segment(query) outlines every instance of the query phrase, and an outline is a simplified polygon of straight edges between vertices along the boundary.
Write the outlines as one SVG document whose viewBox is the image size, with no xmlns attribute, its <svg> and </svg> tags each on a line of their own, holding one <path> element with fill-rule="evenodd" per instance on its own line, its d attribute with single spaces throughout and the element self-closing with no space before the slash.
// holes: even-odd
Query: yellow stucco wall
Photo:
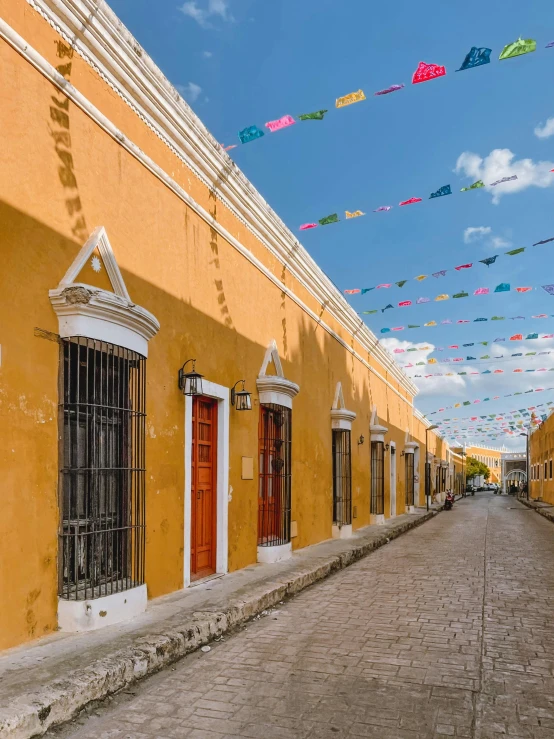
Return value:
<svg viewBox="0 0 554 739">
<path fill-rule="evenodd" d="M 501 464 L 502 452 L 497 450 L 492 449 L 485 447 L 472 446 L 470 447 L 466 447 L 466 452 L 467 456 L 473 457 L 484 463 L 489 467 L 491 474 L 489 482 L 494 482 L 499 483 L 501 479 Z"/>
<path fill-rule="evenodd" d="M 357 508 L 354 528 L 369 524 L 369 424 L 373 405 L 378 407 L 379 422 L 388 427 L 387 442 L 395 442 L 397 451 L 397 513 L 404 512 L 404 445 L 406 430 L 421 444 L 419 504 L 424 502 L 424 425 L 412 415 L 411 398 L 385 370 L 317 302 L 172 153 L 78 55 L 69 56 L 53 29 L 22 0 L 17 0 L 2 8 L 3 17 L 52 64 L 60 66 L 72 83 L 236 237 L 391 383 L 389 388 L 272 283 L 11 48 L 0 40 L 3 104 L 0 108 L 0 128 L 4 133 L 4 166 L 0 181 L 2 361 L 0 369 L 0 460 L 3 514 L 0 518 L 0 592 L 10 593 L 0 614 L 0 649 L 35 638 L 56 629 L 57 533 L 57 488 L 58 322 L 47 293 L 55 288 L 91 231 L 104 225 L 132 299 L 154 313 L 162 327 L 150 344 L 147 368 L 147 507 L 146 580 L 151 598 L 183 587 L 184 509 L 184 400 L 177 387 L 177 371 L 186 359 L 197 357 L 197 368 L 209 380 L 229 388 L 243 377 L 254 396 L 254 412 L 230 414 L 229 570 L 236 570 L 256 561 L 258 404 L 255 382 L 269 341 L 276 339 L 286 377 L 301 386 L 293 405 L 293 459 L 292 518 L 299 528 L 292 547 L 302 547 L 330 538 L 332 521 L 331 407 L 337 382 L 341 381 L 346 407 L 358 413 L 352 428 L 353 505 Z M 241 456 L 255 458 L 254 480 L 241 480 Z M 385 514 L 390 512 L 390 451 L 385 462 Z M 430 450 L 444 458 L 445 444 L 430 433 Z M 103 275 L 97 276 L 87 267 L 81 279 L 105 287 Z"/>
<path fill-rule="evenodd" d="M 531 470 L 529 477 L 529 486 L 530 496 L 534 498 L 540 498 L 547 503 L 554 504 L 554 415 L 550 415 L 530 436 L 529 443 L 529 462 Z M 551 476 L 551 460 L 553 467 L 553 472 Z M 545 472 L 545 461 L 546 463 L 546 475 Z"/>
</svg>

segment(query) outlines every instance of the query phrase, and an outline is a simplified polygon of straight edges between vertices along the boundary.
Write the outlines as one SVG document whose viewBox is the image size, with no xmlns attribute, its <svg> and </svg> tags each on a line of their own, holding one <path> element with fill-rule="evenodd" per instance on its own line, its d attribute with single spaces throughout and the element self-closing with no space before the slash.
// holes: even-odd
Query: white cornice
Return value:
<svg viewBox="0 0 554 739">
<path fill-rule="evenodd" d="M 141 119 L 168 147 L 230 210 L 289 271 L 351 336 L 356 338 L 366 351 L 374 356 L 411 397 L 417 396 L 418 388 L 398 366 L 391 355 L 379 344 L 377 339 L 281 220 L 225 152 L 126 28 L 103 0 L 27 0 L 133 110 Z M 366 364 L 375 375 L 388 382 L 342 340 L 342 344 Z M 117 139 L 123 144 L 124 136 L 118 131 Z M 70 87 L 66 81 L 64 90 L 67 94 Z M 225 238 L 224 229 L 216 228 Z M 213 224 L 195 208 L 204 219 Z"/>
</svg>

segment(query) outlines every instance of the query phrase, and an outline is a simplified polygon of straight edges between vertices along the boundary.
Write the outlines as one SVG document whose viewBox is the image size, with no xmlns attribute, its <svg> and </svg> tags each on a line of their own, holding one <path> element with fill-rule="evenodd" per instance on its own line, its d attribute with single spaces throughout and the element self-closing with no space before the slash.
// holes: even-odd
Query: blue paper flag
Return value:
<svg viewBox="0 0 554 739">
<path fill-rule="evenodd" d="M 264 136 L 264 132 L 256 126 L 254 125 L 246 128 L 238 132 L 239 138 L 242 144 L 244 144 Z"/>
<path fill-rule="evenodd" d="M 497 293 L 501 292 L 510 291 L 510 285 L 507 283 L 501 283 L 496 287 L 494 292 Z"/>
<path fill-rule="evenodd" d="M 491 49 L 485 48 L 472 47 L 466 56 L 459 70 L 455 71 L 462 71 L 490 63 L 490 59 Z"/>
<path fill-rule="evenodd" d="M 498 257 L 498 255 L 494 255 L 496 256 L 485 258 L 487 259 L 479 260 L 479 261 L 487 266 L 489 266 L 495 262 Z"/>
<path fill-rule="evenodd" d="M 440 187 L 436 192 L 430 194 L 430 199 L 444 196 L 452 194 L 450 185 Z"/>
</svg>

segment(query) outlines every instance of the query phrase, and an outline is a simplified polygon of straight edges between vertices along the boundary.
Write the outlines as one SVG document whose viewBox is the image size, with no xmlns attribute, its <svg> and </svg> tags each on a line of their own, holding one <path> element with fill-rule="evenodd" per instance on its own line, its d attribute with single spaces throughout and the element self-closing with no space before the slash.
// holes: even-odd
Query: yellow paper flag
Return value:
<svg viewBox="0 0 554 739">
<path fill-rule="evenodd" d="M 420 275 L 415 278 L 418 281 L 422 281 L 427 278 L 427 275 Z"/>
<path fill-rule="evenodd" d="M 441 301 L 448 300 L 449 298 L 448 294 L 440 294 L 442 295 L 438 295 L 435 299 L 435 301 Z"/>
<path fill-rule="evenodd" d="M 367 99 L 364 93 L 361 89 L 357 91 L 336 99 L 336 108 L 340 108 L 349 105 Z"/>
<path fill-rule="evenodd" d="M 435 326 L 437 325 L 435 321 L 431 321 L 429 322 L 424 324 L 424 326 Z"/>
<path fill-rule="evenodd" d="M 346 219 L 358 217 L 365 215 L 365 213 L 359 210 L 358 210 L 354 212 L 345 211 Z"/>
<path fill-rule="evenodd" d="M 437 359 L 435 358 L 431 358 L 428 360 L 428 364 L 435 364 L 437 363 Z"/>
</svg>

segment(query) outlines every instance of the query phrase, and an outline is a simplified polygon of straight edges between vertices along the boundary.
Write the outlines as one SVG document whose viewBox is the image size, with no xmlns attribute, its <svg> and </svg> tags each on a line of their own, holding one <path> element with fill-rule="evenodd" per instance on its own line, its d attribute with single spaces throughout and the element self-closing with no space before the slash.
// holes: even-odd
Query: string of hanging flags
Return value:
<svg viewBox="0 0 554 739">
<path fill-rule="evenodd" d="M 482 399 L 466 400 L 458 402 L 451 406 L 446 406 L 423 415 L 424 418 L 446 411 L 464 406 L 468 406 L 485 402 L 498 400 L 502 398 L 513 397 L 526 394 L 550 391 L 554 390 L 553 386 L 548 388 L 535 388 L 524 391 L 519 391 L 501 396 L 486 397 Z"/>
<path fill-rule="evenodd" d="M 295 115 L 286 114 L 274 120 L 267 121 L 262 127 L 251 125 L 244 128 L 237 133 L 240 144 L 221 145 L 225 151 L 229 151 L 237 147 L 263 138 L 267 133 L 273 134 L 300 123 L 305 123 L 311 121 L 323 121 L 329 112 L 331 108 L 323 108 L 309 112 Z M 442 65 L 420 61 L 411 78 L 411 84 L 415 85 L 434 80 L 446 76 L 448 70 Z M 501 51 L 498 60 L 502 61 L 535 52 L 537 48 L 537 40 L 520 38 L 508 44 Z M 465 57 L 457 72 L 464 71 L 490 64 L 491 60 L 492 49 L 484 47 L 472 47 Z M 367 100 L 366 93 L 361 89 L 354 91 L 336 98 L 334 107 L 338 110 Z M 371 97 L 380 98 L 402 91 L 407 87 L 404 83 L 396 83 L 375 91 Z M 546 44 L 545 49 L 554 48 L 554 40 Z"/>
<path fill-rule="evenodd" d="M 460 319 L 453 321 L 450 319 L 443 319 L 438 323 L 434 320 L 424 323 L 422 327 L 435 327 L 439 325 L 457 325 L 466 324 L 474 322 L 481 322 L 506 320 L 505 316 L 494 316 L 490 318 L 482 317 L 472 319 Z M 380 329 L 380 333 L 382 334 L 420 328 L 422 325 L 408 324 L 407 326 L 387 327 Z M 532 316 L 533 319 L 540 319 L 554 317 L 547 314 L 538 314 Z M 508 317 L 508 320 L 528 320 L 523 316 Z M 522 334 L 516 334 L 518 340 L 523 340 Z"/>
<path fill-rule="evenodd" d="M 397 306 L 393 305 L 389 303 L 383 308 L 369 310 L 360 312 L 363 315 L 367 315 L 376 314 L 380 312 L 383 313 L 388 310 L 396 308 L 410 307 L 429 303 L 433 300 L 436 302 L 451 300 L 450 295 L 443 293 L 438 295 L 433 299 L 426 297 L 419 297 L 414 300 L 406 300 L 398 302 Z M 494 288 L 480 287 L 473 291 L 473 296 L 481 296 L 509 292 L 513 291 L 509 283 L 501 283 Z M 520 294 L 526 294 L 531 292 L 537 288 L 530 286 L 514 287 L 513 292 Z M 452 295 L 452 299 L 460 299 L 469 297 L 469 293 L 463 290 Z"/>
<path fill-rule="evenodd" d="M 422 351 L 441 352 L 450 349 L 459 349 L 461 345 L 463 348 L 476 346 L 477 345 L 488 346 L 489 344 L 506 342 L 506 338 L 497 338 L 492 341 L 483 341 L 460 344 L 454 344 L 443 347 L 439 347 L 426 345 L 419 347 L 410 347 L 405 349 L 400 347 L 394 348 L 392 351 L 393 354 L 401 354 Z M 530 333 L 522 340 L 541 340 L 554 338 L 554 334 L 545 334 L 540 336 L 536 333 Z M 390 339 L 384 339 L 380 342 L 388 341 Z"/>
<path fill-rule="evenodd" d="M 426 361 L 421 361 L 414 364 L 412 363 L 398 365 L 403 369 L 412 369 L 420 366 L 424 366 L 440 364 L 447 364 L 472 362 L 474 361 L 483 364 L 489 364 L 496 360 L 511 361 L 517 358 L 522 359 L 550 355 L 551 351 L 538 352 L 534 351 L 530 352 L 517 352 L 510 355 L 501 355 L 492 357 L 488 354 L 482 355 L 480 358 L 471 356 L 450 358 L 439 360 L 435 358 L 430 358 Z"/>
<path fill-rule="evenodd" d="M 383 282 L 371 287 L 359 288 L 352 288 L 344 290 L 344 294 L 349 295 L 364 295 L 371 291 L 379 289 L 388 289 L 394 286 L 401 288 L 408 282 L 413 281 L 422 282 L 431 276 L 436 279 L 444 278 L 448 272 L 456 271 L 454 272 L 462 273 L 475 266 L 475 262 L 467 262 L 448 269 L 443 269 L 426 274 L 421 274 L 415 277 L 411 278 L 388 282 Z M 496 260 L 503 254 L 497 254 L 477 261 L 488 267 L 496 264 Z M 504 256 L 514 256 L 522 254 L 530 247 L 520 247 L 504 252 Z M 539 241 L 532 244 L 533 247 L 543 245 L 554 242 L 554 237 L 550 237 Z M 549 294 L 554 294 L 554 286 L 542 286 Z M 516 288 L 521 292 L 526 291 L 528 288 Z"/>
<path fill-rule="evenodd" d="M 533 411 L 536 409 L 546 406 L 550 406 L 554 405 L 554 401 L 548 401 L 548 402 L 524 408 L 477 416 L 473 415 L 468 416 L 438 419 L 435 423 L 440 427 L 446 426 L 452 424 L 457 424 L 461 421 L 488 421 L 495 420 L 500 421 L 512 418 L 522 419 L 521 418 L 529 415 L 528 411 Z"/>
<path fill-rule="evenodd" d="M 468 376 L 473 376 L 477 375 L 481 376 L 486 375 L 491 375 L 496 376 L 500 374 L 505 374 L 510 372 L 517 373 L 528 373 L 539 372 L 554 371 L 554 367 L 551 368 L 527 369 L 518 368 L 511 370 L 496 369 L 492 370 L 488 369 L 482 372 L 476 371 L 468 371 L 444 373 L 434 373 L 426 375 L 422 375 L 418 374 L 412 375 L 412 379 L 416 378 L 421 379 L 429 379 L 439 377 Z"/>
</svg>

